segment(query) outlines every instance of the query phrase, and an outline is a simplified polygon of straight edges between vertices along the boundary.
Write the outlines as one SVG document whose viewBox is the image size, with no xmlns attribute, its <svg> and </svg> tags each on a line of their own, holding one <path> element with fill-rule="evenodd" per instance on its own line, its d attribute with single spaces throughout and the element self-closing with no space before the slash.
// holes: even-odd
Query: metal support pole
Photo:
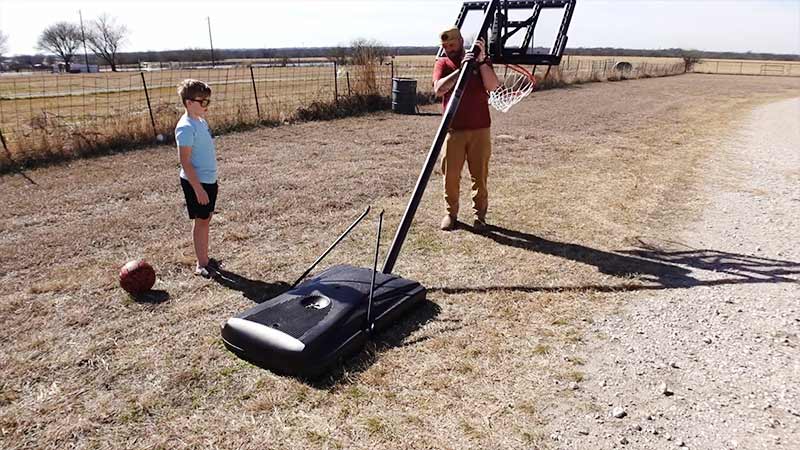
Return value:
<svg viewBox="0 0 800 450">
<path fill-rule="evenodd" d="M 261 120 L 261 116 L 260 109 L 257 92 L 256 85 L 254 78 L 254 73 L 252 65 L 250 67 L 251 78 L 253 89 L 255 100 L 257 111 L 258 119 Z"/>
<path fill-rule="evenodd" d="M 210 17 L 207 17 L 208 29 L 210 46 L 212 67 L 215 67 L 215 63 L 214 52 L 210 22 Z"/>
<path fill-rule="evenodd" d="M 299 284 L 313 269 L 320 262 L 333 250 L 335 246 L 349 234 L 352 230 L 369 212 L 371 208 L 370 206 L 367 206 L 364 212 L 341 234 L 328 248 L 322 255 L 320 255 L 314 263 L 290 286 L 293 288 Z"/>
<path fill-rule="evenodd" d="M 156 126 L 149 96 L 144 74 L 143 72 L 140 72 L 145 94 L 150 117 L 154 135 L 157 140 L 157 133 Z"/>
<path fill-rule="evenodd" d="M 372 317 L 371 311 L 374 298 L 375 287 L 374 289 L 380 247 L 381 231 L 384 212 L 385 211 L 381 210 L 378 221 L 375 253 L 373 263 L 372 277 L 371 279 L 369 300 L 368 301 L 365 329 L 368 333 L 373 331 L 374 325 L 371 321 Z"/>
<path fill-rule="evenodd" d="M 85 61 L 86 69 L 86 73 L 90 73 L 88 57 L 88 53 L 86 47 L 86 40 L 84 26 L 82 18 L 82 13 L 80 9 L 79 11 L 80 23 L 81 28 L 81 32 L 84 50 Z"/>
<path fill-rule="evenodd" d="M 334 80 L 334 100 L 338 105 L 338 79 L 337 74 L 338 66 L 336 62 L 335 60 L 333 65 L 334 71 L 333 70 Z"/>
<path fill-rule="evenodd" d="M 382 269 L 383 273 L 387 274 L 391 273 L 393 269 L 429 179 L 435 165 L 448 131 L 450 125 L 458 109 L 464 91 L 470 76 L 475 67 L 475 63 L 473 59 L 463 66 L 450 99 L 446 107 L 442 119 L 422 170 L 417 181 L 414 191 L 396 232 Z M 482 26 L 476 36 L 483 36 L 491 24 L 499 0 L 491 0 L 486 8 Z M 477 47 L 474 42 L 470 51 L 476 51 Z"/>
</svg>

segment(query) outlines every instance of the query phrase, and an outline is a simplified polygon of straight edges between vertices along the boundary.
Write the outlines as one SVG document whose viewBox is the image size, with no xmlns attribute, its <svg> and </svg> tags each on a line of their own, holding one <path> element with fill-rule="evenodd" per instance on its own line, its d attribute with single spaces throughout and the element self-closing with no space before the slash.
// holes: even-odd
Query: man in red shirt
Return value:
<svg viewBox="0 0 800 450">
<path fill-rule="evenodd" d="M 476 45 L 479 50 L 475 55 L 465 50 L 464 41 L 458 27 L 452 27 L 440 33 L 441 45 L 446 55 L 437 59 L 433 73 L 433 85 L 436 96 L 443 96 L 443 109 L 446 107 L 461 71 L 469 60 L 474 59 L 476 64 L 464 90 L 458 109 L 450 125 L 444 146 L 444 154 L 442 158 L 442 170 L 444 177 L 444 195 L 447 206 L 447 214 L 441 222 L 441 229 L 447 231 L 454 229 L 456 225 L 459 207 L 460 175 L 466 160 L 471 177 L 473 209 L 475 216 L 473 227 L 477 230 L 485 229 L 488 204 L 488 191 L 487 187 L 488 167 L 491 151 L 490 127 L 491 123 L 488 101 L 488 92 L 498 87 L 500 83 L 491 64 L 486 59 L 485 45 L 482 39 L 477 40 Z"/>
</svg>

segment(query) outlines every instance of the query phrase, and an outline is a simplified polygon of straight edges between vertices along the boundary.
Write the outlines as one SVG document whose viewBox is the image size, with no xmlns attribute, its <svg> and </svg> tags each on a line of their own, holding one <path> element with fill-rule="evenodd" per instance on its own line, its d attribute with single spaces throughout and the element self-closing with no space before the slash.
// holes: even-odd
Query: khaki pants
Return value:
<svg viewBox="0 0 800 450">
<path fill-rule="evenodd" d="M 489 160 L 491 155 L 491 149 L 490 128 L 473 130 L 450 130 L 444 144 L 444 155 L 442 159 L 442 172 L 444 176 L 444 195 L 447 206 L 447 213 L 453 217 L 457 217 L 459 208 L 460 175 L 466 160 L 472 181 L 472 207 L 477 218 L 484 219 L 488 208 L 488 191 L 487 184 Z"/>
</svg>

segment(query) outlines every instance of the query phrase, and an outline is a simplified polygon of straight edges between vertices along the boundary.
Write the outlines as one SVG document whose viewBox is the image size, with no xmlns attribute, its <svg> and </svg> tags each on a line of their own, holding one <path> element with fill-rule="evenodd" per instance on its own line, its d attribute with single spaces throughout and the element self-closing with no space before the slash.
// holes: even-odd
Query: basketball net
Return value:
<svg viewBox="0 0 800 450">
<path fill-rule="evenodd" d="M 534 76 L 524 68 L 517 65 L 505 65 L 512 70 L 507 72 L 502 82 L 496 89 L 489 93 L 489 98 L 488 103 L 497 110 L 502 112 L 506 112 L 513 106 L 529 95 L 533 91 L 536 86 L 536 81 Z"/>
</svg>

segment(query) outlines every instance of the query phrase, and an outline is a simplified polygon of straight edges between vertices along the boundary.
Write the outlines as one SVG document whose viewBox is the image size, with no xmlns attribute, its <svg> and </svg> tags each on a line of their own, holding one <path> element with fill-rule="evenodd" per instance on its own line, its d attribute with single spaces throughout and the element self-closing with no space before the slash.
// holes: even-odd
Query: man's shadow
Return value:
<svg viewBox="0 0 800 450">
<path fill-rule="evenodd" d="M 602 273 L 619 277 L 634 278 L 639 281 L 607 286 L 598 285 L 562 287 L 503 286 L 465 289 L 451 288 L 440 288 L 443 292 L 451 293 L 508 289 L 524 291 L 562 291 L 566 289 L 589 289 L 599 291 L 647 290 L 746 283 L 798 282 L 789 275 L 800 276 L 800 264 L 794 262 L 755 257 L 713 250 L 669 251 L 650 246 L 641 249 L 622 251 L 615 253 L 599 250 L 581 245 L 548 240 L 531 234 L 491 225 L 479 231 L 467 225 L 459 224 L 462 229 L 487 237 L 500 244 L 555 256 L 594 266 Z M 720 279 L 701 280 L 693 276 L 691 269 L 711 270 L 732 276 Z"/>
</svg>

